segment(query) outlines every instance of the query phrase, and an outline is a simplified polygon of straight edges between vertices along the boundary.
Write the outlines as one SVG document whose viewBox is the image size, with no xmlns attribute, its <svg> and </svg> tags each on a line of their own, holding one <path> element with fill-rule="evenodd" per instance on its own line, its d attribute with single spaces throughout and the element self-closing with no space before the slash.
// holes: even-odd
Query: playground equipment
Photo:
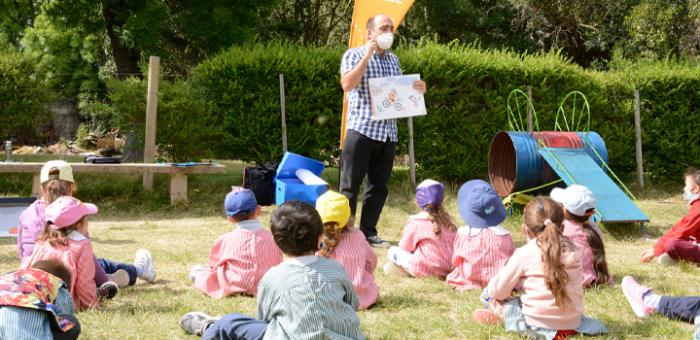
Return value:
<svg viewBox="0 0 700 340">
<path fill-rule="evenodd" d="M 508 120 L 511 131 L 499 131 L 493 139 L 489 151 L 488 172 L 492 184 L 506 204 L 527 202 L 529 195 L 525 194 L 565 182 L 566 185 L 579 184 L 586 186 L 595 194 L 597 201 L 596 216 L 603 222 L 610 223 L 633 222 L 646 222 L 649 218 L 633 203 L 637 200 L 608 166 L 608 153 L 602 138 L 598 133 L 590 130 L 590 109 L 586 98 L 581 92 L 575 91 L 568 94 L 562 101 L 557 112 L 554 131 L 540 131 L 538 119 L 530 98 L 521 90 L 515 90 L 508 96 Z M 531 111 L 534 119 L 533 132 L 525 132 L 520 109 L 524 98 L 526 107 Z"/>
</svg>

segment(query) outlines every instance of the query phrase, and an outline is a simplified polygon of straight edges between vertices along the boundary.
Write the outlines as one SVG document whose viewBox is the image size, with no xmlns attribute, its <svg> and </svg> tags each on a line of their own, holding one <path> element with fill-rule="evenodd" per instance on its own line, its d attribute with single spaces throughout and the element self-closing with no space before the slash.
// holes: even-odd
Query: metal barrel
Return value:
<svg viewBox="0 0 700 340">
<path fill-rule="evenodd" d="M 568 148 L 584 148 L 596 163 L 602 163 L 592 150 L 593 147 L 607 163 L 607 151 L 601 137 L 596 132 L 589 132 L 586 137 L 586 132 L 569 132 L 547 131 L 534 133 L 509 131 L 500 131 L 493 138 L 489 151 L 488 170 L 491 183 L 500 196 L 506 196 L 514 192 L 538 186 L 559 179 L 556 174 L 539 154 L 538 140 L 547 147 Z M 581 138 L 587 138 L 588 144 Z"/>
</svg>

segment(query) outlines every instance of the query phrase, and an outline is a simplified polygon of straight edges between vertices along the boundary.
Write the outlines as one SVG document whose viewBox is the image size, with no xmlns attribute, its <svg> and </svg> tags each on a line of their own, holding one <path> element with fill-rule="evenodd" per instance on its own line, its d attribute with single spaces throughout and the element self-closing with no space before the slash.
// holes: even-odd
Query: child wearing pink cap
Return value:
<svg viewBox="0 0 700 340">
<path fill-rule="evenodd" d="M 462 218 L 466 225 L 459 228 L 455 242 L 452 263 L 456 268 L 446 277 L 447 284 L 459 291 L 463 291 L 471 289 L 480 289 L 486 286 L 490 279 L 500 271 L 515 250 L 513 241 L 508 231 L 500 226 L 506 216 L 505 208 L 500 198 L 491 185 L 482 180 L 471 180 L 462 185 L 458 193 L 458 207 Z"/>
<path fill-rule="evenodd" d="M 282 262 L 282 253 L 274 241 L 271 232 L 263 228 L 259 220 L 260 208 L 252 191 L 235 186 L 225 197 L 224 207 L 230 223 L 234 224 L 236 228 L 232 231 L 221 236 L 216 240 L 210 252 L 208 265 L 195 265 L 190 272 L 190 279 L 196 288 L 213 298 L 220 298 L 235 294 L 256 295 L 259 281 L 270 268 Z"/>
<path fill-rule="evenodd" d="M 90 241 L 86 236 L 88 232 L 87 216 L 96 214 L 98 210 L 96 206 L 88 203 L 84 203 L 77 199 L 69 196 L 62 196 L 46 207 L 45 214 L 47 222 L 42 233 L 38 237 L 32 255 L 27 258 L 22 268 L 30 268 L 35 262 L 43 260 L 58 259 L 70 270 L 72 276 L 69 285 L 76 309 L 99 308 L 94 280 L 95 270 L 94 255 Z"/>
<path fill-rule="evenodd" d="M 374 279 L 374 274 L 377 264 L 377 257 L 361 231 L 353 226 L 348 197 L 330 190 L 317 198 L 316 207 L 323 223 L 323 235 L 321 239 L 321 248 L 317 253 L 317 255 L 335 260 L 345 268 L 351 280 L 359 299 L 358 309 L 366 309 L 377 302 L 379 295 L 379 288 Z"/>
<path fill-rule="evenodd" d="M 404 229 L 402 238 L 398 247 L 390 247 L 387 254 L 390 261 L 383 267 L 386 273 L 400 274 L 404 271 L 415 277 L 427 277 L 431 276 L 446 277 L 454 268 L 451 262 L 454 241 L 456 236 L 456 228 L 450 215 L 443 209 L 444 185 L 434 180 L 428 179 L 420 183 L 416 189 L 416 203 L 423 211 L 410 217 Z"/>
<path fill-rule="evenodd" d="M 569 186 L 565 189 L 556 188 L 551 191 L 550 196 L 556 202 L 562 204 L 564 213 L 563 229 L 562 234 L 570 239 L 576 246 L 581 254 L 582 268 L 582 283 L 585 288 L 595 285 L 613 285 L 612 276 L 609 272 L 603 242 L 602 233 L 599 228 L 591 219 L 595 211 L 596 201 L 592 192 L 584 186 L 575 184 Z"/>
</svg>

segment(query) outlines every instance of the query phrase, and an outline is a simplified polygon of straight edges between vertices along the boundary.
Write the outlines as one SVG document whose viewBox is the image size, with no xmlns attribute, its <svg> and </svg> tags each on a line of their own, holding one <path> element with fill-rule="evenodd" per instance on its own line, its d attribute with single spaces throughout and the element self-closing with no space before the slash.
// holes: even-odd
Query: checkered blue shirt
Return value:
<svg viewBox="0 0 700 340">
<path fill-rule="evenodd" d="M 357 87 L 348 92 L 348 119 L 346 127 L 356 131 L 374 140 L 385 142 L 387 137 L 393 142 L 398 142 L 396 122 L 395 119 L 391 119 L 376 121 L 371 121 L 371 106 L 368 81 L 371 78 L 378 78 L 402 75 L 402 72 L 398 58 L 388 50 L 382 55 L 376 53 L 372 56 L 368 64 L 366 71 Z M 366 46 L 364 46 L 347 50 L 343 56 L 340 71 L 342 75 L 352 70 L 360 61 L 366 52 Z"/>
</svg>

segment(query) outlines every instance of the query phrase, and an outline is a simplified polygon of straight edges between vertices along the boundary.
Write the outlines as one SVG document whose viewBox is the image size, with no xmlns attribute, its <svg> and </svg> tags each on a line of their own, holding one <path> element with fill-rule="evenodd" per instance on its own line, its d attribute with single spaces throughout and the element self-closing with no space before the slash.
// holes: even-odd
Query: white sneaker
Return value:
<svg viewBox="0 0 700 340">
<path fill-rule="evenodd" d="M 409 277 L 410 275 L 405 269 L 391 262 L 387 262 L 383 267 L 384 272 L 389 275 L 397 276 L 402 277 Z"/>
<path fill-rule="evenodd" d="M 122 269 L 118 269 L 117 271 L 111 274 L 107 274 L 108 280 L 113 282 L 117 284 L 120 288 L 128 287 L 130 282 L 130 278 L 128 273 L 126 270 Z"/>
<path fill-rule="evenodd" d="M 187 313 L 181 317 L 180 321 L 180 325 L 183 330 L 188 334 L 198 336 L 202 336 L 208 327 L 212 324 L 221 318 L 210 316 L 202 312 L 195 311 Z"/>
<path fill-rule="evenodd" d="M 189 273 L 189 278 L 192 283 L 194 283 L 197 276 L 198 276 L 207 269 L 207 267 L 203 265 L 196 265 L 192 267 Z"/>
<path fill-rule="evenodd" d="M 659 264 L 666 266 L 672 266 L 677 264 L 679 262 L 678 261 L 670 257 L 667 253 L 664 253 L 658 257 L 657 260 Z"/>
<path fill-rule="evenodd" d="M 155 280 L 156 276 L 156 272 L 154 268 L 151 254 L 148 250 L 144 249 L 138 249 L 134 256 L 134 266 L 142 269 L 142 273 L 139 277 L 143 280 L 151 283 Z"/>
</svg>

